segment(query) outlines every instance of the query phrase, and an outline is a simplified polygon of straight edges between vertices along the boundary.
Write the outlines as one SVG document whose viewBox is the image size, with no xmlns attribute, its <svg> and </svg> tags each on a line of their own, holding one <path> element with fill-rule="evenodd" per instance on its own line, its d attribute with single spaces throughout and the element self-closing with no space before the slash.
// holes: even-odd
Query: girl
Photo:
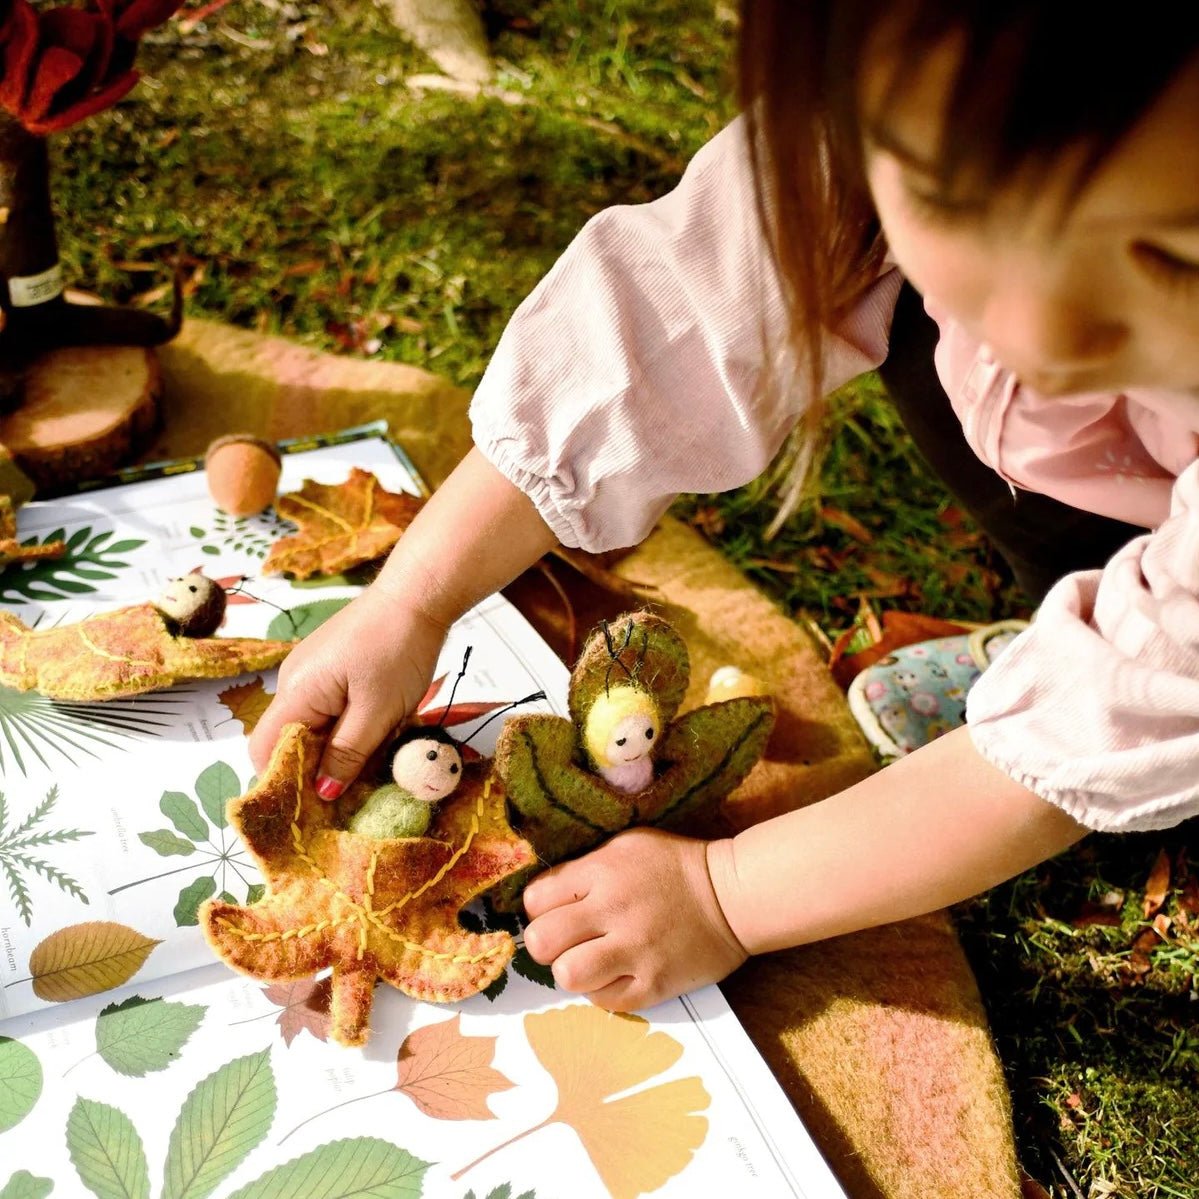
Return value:
<svg viewBox="0 0 1199 1199">
<path fill-rule="evenodd" d="M 1091 830 L 1167 827 L 1199 811 L 1199 31 L 1196 5 L 1161 6 L 1151 21 L 1036 0 L 745 0 L 742 16 L 742 117 L 699 152 L 675 192 L 647 206 L 610 209 L 594 218 L 512 319 L 471 405 L 475 447 L 428 504 L 371 588 L 289 657 L 251 748 L 261 769 L 282 724 L 296 719 L 332 729 L 319 787 L 332 800 L 423 693 L 448 624 L 559 541 L 595 551 L 639 542 L 677 494 L 738 487 L 765 469 L 795 427 L 808 458 L 822 394 L 885 359 L 889 327 L 920 330 L 901 288 L 917 291 L 938 328 L 935 367 L 953 408 L 906 404 L 916 430 L 961 486 L 978 482 L 964 464 L 971 449 L 993 474 L 972 505 L 1003 529 L 1018 570 L 1035 592 L 1069 568 L 1044 599 L 1038 618 L 977 683 L 969 697 L 969 723 L 843 793 L 711 844 L 641 829 L 543 875 L 526 890 L 526 945 L 562 985 L 614 1010 L 642 1007 L 726 975 L 749 955 L 908 917 L 969 897 L 1062 850 Z M 920 382 L 909 353 L 895 377 Z"/>
</svg>

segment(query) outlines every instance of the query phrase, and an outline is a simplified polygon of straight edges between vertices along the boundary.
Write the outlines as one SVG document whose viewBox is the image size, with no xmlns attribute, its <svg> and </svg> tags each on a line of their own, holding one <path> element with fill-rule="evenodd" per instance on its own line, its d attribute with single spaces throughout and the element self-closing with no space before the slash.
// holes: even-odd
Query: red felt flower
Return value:
<svg viewBox="0 0 1199 1199">
<path fill-rule="evenodd" d="M 12 0 L 0 6 L 0 105 L 30 132 L 41 135 L 64 129 L 114 104 L 133 87 L 139 77 L 132 67 L 140 37 L 181 9 L 185 0 L 88 0 L 84 7 L 62 5 L 36 11 L 28 0 Z"/>
</svg>

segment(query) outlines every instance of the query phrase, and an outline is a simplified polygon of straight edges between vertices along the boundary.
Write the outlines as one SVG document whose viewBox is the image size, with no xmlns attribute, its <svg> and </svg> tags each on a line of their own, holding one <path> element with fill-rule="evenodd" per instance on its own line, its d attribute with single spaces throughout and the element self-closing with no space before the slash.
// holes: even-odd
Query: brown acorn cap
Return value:
<svg viewBox="0 0 1199 1199">
<path fill-rule="evenodd" d="M 235 444 L 251 444 L 263 450 L 271 456 L 277 464 L 281 465 L 281 455 L 276 445 L 250 433 L 236 433 L 222 436 L 212 441 L 206 449 L 204 461 L 206 466 L 214 453 L 225 446 Z"/>
</svg>

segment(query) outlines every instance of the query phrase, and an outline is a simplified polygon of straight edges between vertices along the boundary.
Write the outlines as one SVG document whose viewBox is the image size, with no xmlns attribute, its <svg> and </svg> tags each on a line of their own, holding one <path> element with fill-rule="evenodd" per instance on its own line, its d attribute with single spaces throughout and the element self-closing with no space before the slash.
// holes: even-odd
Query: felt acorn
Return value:
<svg viewBox="0 0 1199 1199">
<path fill-rule="evenodd" d="M 168 580 L 163 590 L 151 604 L 165 617 L 169 630 L 173 635 L 191 638 L 207 638 L 214 634 L 224 619 L 227 603 L 226 593 L 222 585 L 195 571 L 186 575 Z"/>
<path fill-rule="evenodd" d="M 611 786 L 624 793 L 633 794 L 644 790 L 653 782 L 654 770 L 652 753 L 662 728 L 661 716 L 656 702 L 648 691 L 631 683 L 613 684 L 595 698 L 586 716 L 582 730 L 584 746 L 595 769 Z"/>
<path fill-rule="evenodd" d="M 218 508 L 234 517 L 245 517 L 260 514 L 275 500 L 281 469 L 281 458 L 276 446 L 253 435 L 243 433 L 220 437 L 209 445 L 205 458 L 205 470 L 209 494 Z"/>
</svg>

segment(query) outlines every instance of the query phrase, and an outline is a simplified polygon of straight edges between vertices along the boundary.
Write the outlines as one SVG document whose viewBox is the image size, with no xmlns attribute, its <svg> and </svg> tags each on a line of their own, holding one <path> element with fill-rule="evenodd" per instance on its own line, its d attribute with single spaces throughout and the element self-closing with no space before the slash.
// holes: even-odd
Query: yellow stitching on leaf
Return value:
<svg viewBox="0 0 1199 1199">
<path fill-rule="evenodd" d="M 140 660 L 111 653 L 94 644 L 84 631 L 82 621 L 74 627 L 80 639 L 88 650 L 97 656 L 104 659 L 127 665 L 155 668 L 160 668 L 160 662 Z"/>
<path fill-rule="evenodd" d="M 334 523 L 340 525 L 350 534 L 354 531 L 354 527 L 331 511 L 311 501 L 304 498 L 298 493 L 291 493 L 286 497 L 288 501 L 301 507 L 305 507 L 325 517 Z"/>
</svg>

